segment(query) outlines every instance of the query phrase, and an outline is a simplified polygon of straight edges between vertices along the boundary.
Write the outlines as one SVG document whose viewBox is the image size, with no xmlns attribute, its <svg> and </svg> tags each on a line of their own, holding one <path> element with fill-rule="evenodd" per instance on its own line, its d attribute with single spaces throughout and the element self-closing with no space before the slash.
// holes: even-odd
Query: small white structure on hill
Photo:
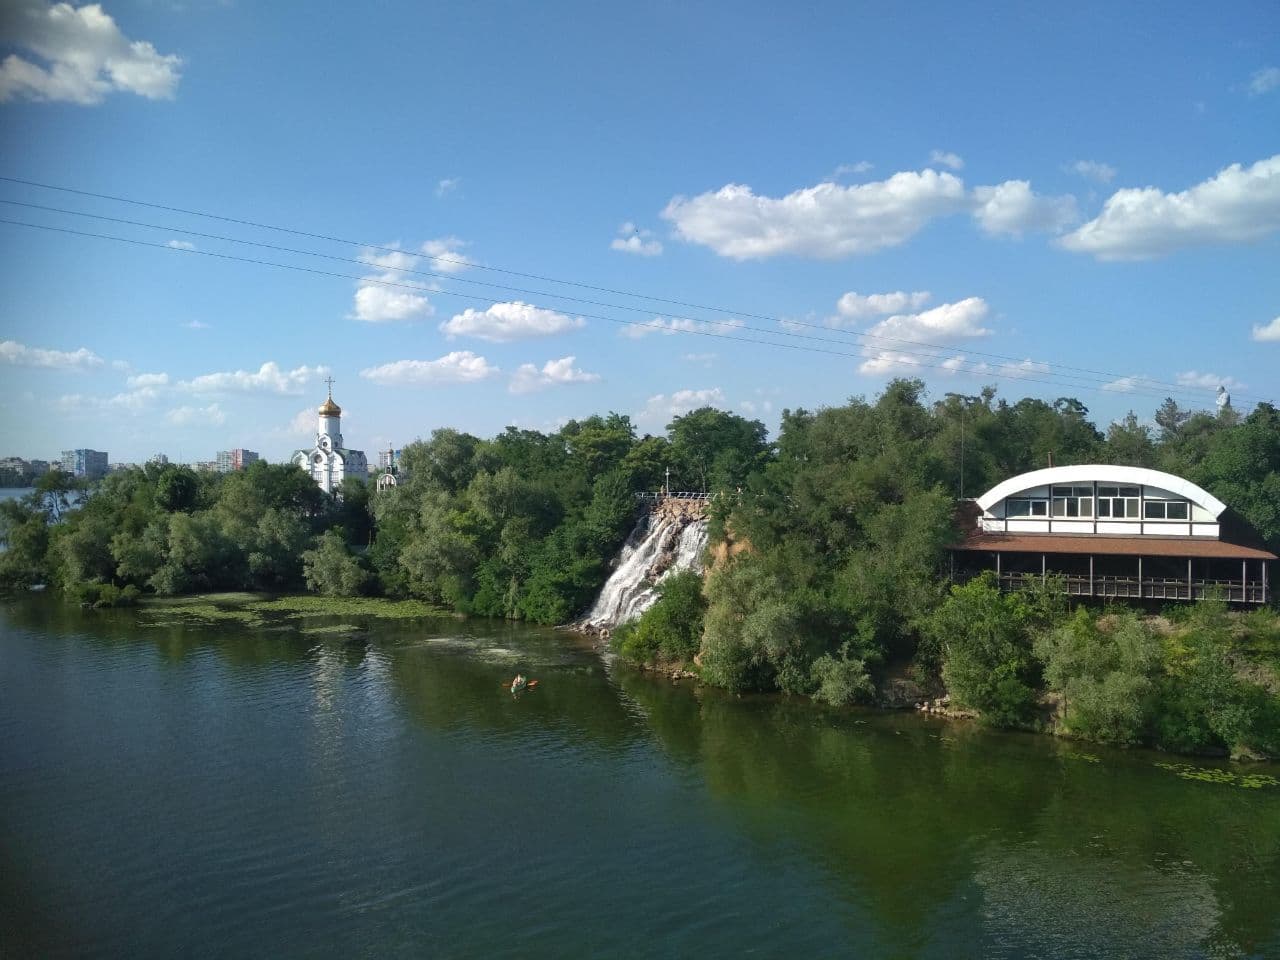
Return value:
<svg viewBox="0 0 1280 960">
<path fill-rule="evenodd" d="M 294 451 L 291 462 L 306 470 L 325 493 L 338 493 L 345 477 L 355 477 L 365 480 L 368 475 L 367 460 L 363 451 L 345 448 L 340 427 L 341 408 L 332 399 L 332 378 L 328 378 L 329 392 L 325 403 L 319 407 L 316 439 L 313 448 Z"/>
</svg>

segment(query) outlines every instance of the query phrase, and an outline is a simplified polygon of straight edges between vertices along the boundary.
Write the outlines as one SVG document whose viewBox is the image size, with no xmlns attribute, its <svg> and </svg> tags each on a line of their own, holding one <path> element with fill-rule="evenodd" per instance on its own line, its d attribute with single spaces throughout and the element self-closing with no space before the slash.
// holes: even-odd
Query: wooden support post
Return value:
<svg viewBox="0 0 1280 960">
<path fill-rule="evenodd" d="M 1241 602 L 1247 602 L 1247 560 L 1242 559 L 1242 587 Z"/>
<path fill-rule="evenodd" d="M 1188 596 L 1188 600 L 1194 600 L 1194 591 L 1192 575 L 1192 558 L 1188 557 L 1187 560 L 1187 574 Z"/>
<path fill-rule="evenodd" d="M 1141 599 L 1144 593 L 1143 586 L 1143 568 L 1142 557 L 1138 556 L 1138 598 Z"/>
<path fill-rule="evenodd" d="M 996 564 L 997 581 L 999 586 L 1001 582 L 1002 573 L 1001 566 L 1001 553 L 997 551 L 995 554 Z"/>
<path fill-rule="evenodd" d="M 1264 605 L 1269 602 L 1268 579 L 1268 560 L 1260 561 L 1262 573 L 1262 594 L 1261 601 Z"/>
<path fill-rule="evenodd" d="M 1046 555 L 1042 552 L 1042 568 L 1041 572 L 1042 580 L 1042 586 L 1046 583 Z"/>
<path fill-rule="evenodd" d="M 1090 554 L 1089 557 L 1089 595 L 1094 597 L 1095 593 L 1094 562 L 1094 555 Z"/>
</svg>

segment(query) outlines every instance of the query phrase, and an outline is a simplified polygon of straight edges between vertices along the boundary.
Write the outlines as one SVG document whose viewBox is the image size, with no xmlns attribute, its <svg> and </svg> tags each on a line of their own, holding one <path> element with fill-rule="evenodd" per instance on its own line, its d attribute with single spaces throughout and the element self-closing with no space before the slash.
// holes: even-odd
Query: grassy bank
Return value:
<svg viewBox="0 0 1280 960">
<path fill-rule="evenodd" d="M 337 618 L 382 621 L 408 621 L 457 616 L 449 611 L 422 601 L 364 597 L 329 597 L 313 595 L 276 595 L 239 592 L 224 592 L 169 598 L 145 598 L 140 605 L 144 621 L 154 625 L 181 623 L 238 623 L 248 627 L 283 626 L 296 627 L 307 633 L 338 632 L 344 627 L 359 628 L 357 624 L 315 624 L 315 620 Z"/>
</svg>

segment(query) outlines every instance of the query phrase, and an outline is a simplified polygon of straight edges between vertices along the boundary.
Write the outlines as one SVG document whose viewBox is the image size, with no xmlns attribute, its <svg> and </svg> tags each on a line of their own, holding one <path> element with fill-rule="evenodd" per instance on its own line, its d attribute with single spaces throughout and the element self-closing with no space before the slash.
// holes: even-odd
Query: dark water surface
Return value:
<svg viewBox="0 0 1280 960">
<path fill-rule="evenodd" d="M 902 715 L 826 711 L 806 704 L 743 700 L 650 678 L 603 662 L 571 634 L 455 620 L 374 626 L 352 636 L 264 628 L 158 625 L 137 611 L 87 613 L 44 597 L 0 607 L 0 955 L 56 957 L 569 957 L 586 956 L 1125 957 L 1280 957 L 1280 790 L 1184 779 L 1157 753 L 1126 753 Z M 515 700 L 499 684 L 519 666 L 543 682 Z"/>
</svg>

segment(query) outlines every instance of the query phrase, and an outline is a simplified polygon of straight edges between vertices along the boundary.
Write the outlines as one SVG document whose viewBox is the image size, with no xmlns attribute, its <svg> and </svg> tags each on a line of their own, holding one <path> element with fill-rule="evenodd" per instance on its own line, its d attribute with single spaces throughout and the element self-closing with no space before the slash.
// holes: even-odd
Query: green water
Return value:
<svg viewBox="0 0 1280 960">
<path fill-rule="evenodd" d="M 140 611 L 83 612 L 47 597 L 0 608 L 0 955 L 54 957 L 577 957 L 581 956 L 1122 957 L 1280 957 L 1280 788 L 1185 779 L 1161 754 L 1113 751 L 904 715 L 834 711 L 773 700 L 743 700 L 638 674 L 602 660 L 572 634 L 448 619 L 304 633 L 294 625 L 160 625 Z M 516 700 L 499 685 L 520 667 L 542 683 Z M 1197 760 L 1195 768 L 1250 770 Z"/>
</svg>

